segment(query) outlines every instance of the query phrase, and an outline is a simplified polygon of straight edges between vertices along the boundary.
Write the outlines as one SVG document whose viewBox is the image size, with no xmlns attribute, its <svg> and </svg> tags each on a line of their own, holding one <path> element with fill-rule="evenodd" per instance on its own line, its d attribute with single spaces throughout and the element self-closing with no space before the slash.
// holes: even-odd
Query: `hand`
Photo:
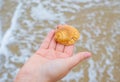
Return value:
<svg viewBox="0 0 120 82">
<path fill-rule="evenodd" d="M 73 51 L 74 45 L 69 46 L 65 46 L 55 42 L 54 39 L 54 33 L 55 31 L 54 30 L 52 31 L 48 34 L 46 38 L 41 45 L 40 49 L 29 59 L 21 69 L 16 78 L 14 82 L 55 82 L 59 80 L 65 76 L 69 71 L 79 63 L 87 58 L 91 56 L 92 55 L 88 52 L 79 52 L 78 54 L 74 55 L 73 56 Z"/>
</svg>

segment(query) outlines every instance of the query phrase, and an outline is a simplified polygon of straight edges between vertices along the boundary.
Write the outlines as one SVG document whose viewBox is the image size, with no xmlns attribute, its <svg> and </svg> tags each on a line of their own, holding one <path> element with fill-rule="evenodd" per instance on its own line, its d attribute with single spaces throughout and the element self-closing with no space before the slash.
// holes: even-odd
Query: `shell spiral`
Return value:
<svg viewBox="0 0 120 82">
<path fill-rule="evenodd" d="M 58 29 L 56 30 L 54 38 L 55 38 L 55 41 L 61 44 L 66 45 L 72 45 L 73 44 L 79 39 L 80 35 L 79 31 L 75 28 L 71 26 L 67 25 L 62 25 L 58 26 Z"/>
</svg>

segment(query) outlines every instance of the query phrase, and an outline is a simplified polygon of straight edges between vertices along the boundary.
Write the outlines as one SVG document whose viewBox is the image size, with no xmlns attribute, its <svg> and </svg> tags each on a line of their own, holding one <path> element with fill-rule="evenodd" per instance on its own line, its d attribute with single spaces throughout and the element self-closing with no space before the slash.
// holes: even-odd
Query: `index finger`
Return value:
<svg viewBox="0 0 120 82">
<path fill-rule="evenodd" d="M 44 49 L 48 48 L 51 41 L 54 35 L 54 32 L 56 31 L 52 30 L 53 31 L 49 32 L 47 36 L 41 45 L 40 49 L 41 48 L 45 48 Z"/>
</svg>

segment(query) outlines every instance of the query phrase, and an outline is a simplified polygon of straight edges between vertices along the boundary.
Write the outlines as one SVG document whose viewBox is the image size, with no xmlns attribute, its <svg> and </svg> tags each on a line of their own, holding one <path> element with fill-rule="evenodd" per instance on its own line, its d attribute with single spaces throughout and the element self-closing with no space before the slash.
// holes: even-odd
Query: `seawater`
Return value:
<svg viewBox="0 0 120 82">
<path fill-rule="evenodd" d="M 25 62 L 39 47 L 43 40 L 46 35 L 50 30 L 55 29 L 58 24 L 67 24 L 71 25 L 75 27 L 79 30 L 81 35 L 79 40 L 75 45 L 75 53 L 82 51 L 89 51 L 93 53 L 92 58 L 77 65 L 67 76 L 63 78 L 60 82 L 120 82 L 120 77 L 119 79 L 120 73 L 120 39 L 120 1 L 118 0 L 0 0 L 0 82 L 12 82 L 19 70 Z"/>
</svg>

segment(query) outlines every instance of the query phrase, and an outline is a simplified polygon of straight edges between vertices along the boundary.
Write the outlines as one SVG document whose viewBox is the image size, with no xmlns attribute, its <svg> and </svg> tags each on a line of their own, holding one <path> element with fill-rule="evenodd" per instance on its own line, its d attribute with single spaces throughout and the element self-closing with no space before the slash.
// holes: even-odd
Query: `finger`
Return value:
<svg viewBox="0 0 120 82">
<path fill-rule="evenodd" d="M 56 50 L 60 52 L 63 52 L 64 50 L 64 45 L 57 43 Z"/>
<path fill-rule="evenodd" d="M 91 53 L 87 52 L 81 52 L 67 59 L 67 63 L 69 68 L 73 68 L 74 67 L 82 61 L 90 57 L 91 57 Z"/>
<path fill-rule="evenodd" d="M 71 46 L 65 46 L 64 51 L 64 53 L 69 54 L 67 55 L 72 56 L 74 47 L 74 45 L 69 45 Z"/>
<path fill-rule="evenodd" d="M 41 45 L 40 49 L 41 48 L 48 48 L 51 40 L 53 36 L 55 31 L 53 29 L 50 33 L 49 32 L 47 36 Z"/>
<path fill-rule="evenodd" d="M 55 42 L 54 37 L 52 37 L 52 39 L 49 45 L 49 49 L 55 49 L 56 45 L 56 40 Z"/>
<path fill-rule="evenodd" d="M 62 28 L 64 26 L 61 24 L 57 26 L 57 29 Z"/>
</svg>

